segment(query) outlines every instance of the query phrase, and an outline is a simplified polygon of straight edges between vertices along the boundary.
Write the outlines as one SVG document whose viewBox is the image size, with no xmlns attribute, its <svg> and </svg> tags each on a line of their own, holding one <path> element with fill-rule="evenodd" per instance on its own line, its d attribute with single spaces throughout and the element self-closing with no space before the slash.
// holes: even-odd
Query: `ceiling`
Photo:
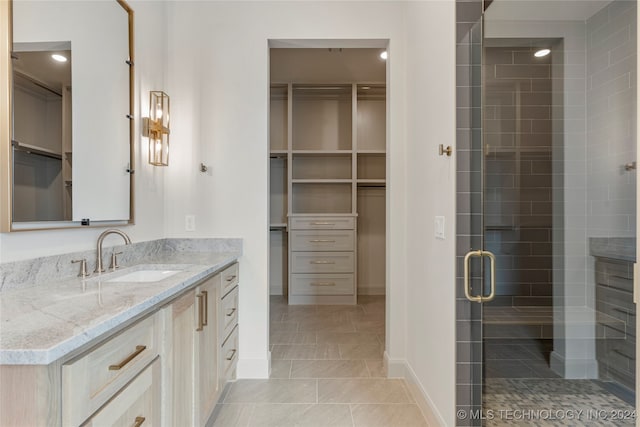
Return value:
<svg viewBox="0 0 640 427">
<path fill-rule="evenodd" d="M 386 82 L 386 61 L 380 58 L 380 53 L 385 50 L 381 48 L 271 48 L 270 52 L 270 77 L 272 82 L 321 83 L 356 82 L 382 83 Z"/>
<path fill-rule="evenodd" d="M 45 86 L 59 93 L 62 93 L 62 87 L 71 85 L 71 50 L 62 50 L 48 51 L 15 51 L 11 54 L 18 59 L 13 60 L 13 69 L 26 76 L 31 80 L 35 80 Z M 50 57 L 54 53 L 62 54 L 68 58 L 68 61 L 63 63 L 55 61 Z"/>
</svg>

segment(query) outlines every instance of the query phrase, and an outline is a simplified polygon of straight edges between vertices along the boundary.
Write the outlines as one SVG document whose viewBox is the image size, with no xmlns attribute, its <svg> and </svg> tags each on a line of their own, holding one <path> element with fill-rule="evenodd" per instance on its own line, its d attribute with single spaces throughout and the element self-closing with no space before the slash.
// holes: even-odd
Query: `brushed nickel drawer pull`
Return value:
<svg viewBox="0 0 640 427">
<path fill-rule="evenodd" d="M 326 222 L 318 221 L 314 221 L 316 222 L 311 222 L 311 225 L 335 225 L 335 223 Z"/>
<path fill-rule="evenodd" d="M 236 308 L 235 308 L 231 309 L 231 310 L 227 312 L 226 316 L 229 317 L 230 317 L 236 312 Z"/>
<path fill-rule="evenodd" d="M 233 275 L 226 278 L 227 283 L 228 282 L 230 282 L 233 281 L 237 276 L 235 275 Z"/>
<path fill-rule="evenodd" d="M 320 265 L 329 264 L 335 264 L 335 261 L 320 260 L 316 261 L 313 260 L 309 262 L 312 264 L 322 264 Z"/>
<path fill-rule="evenodd" d="M 114 365 L 110 365 L 108 369 L 111 370 L 119 370 L 121 369 L 130 362 L 137 356 L 144 351 L 147 347 L 143 345 L 138 345 L 137 347 L 136 345 L 136 350 L 126 358 L 123 360 L 118 364 Z"/>
<path fill-rule="evenodd" d="M 135 422 L 133 426 L 134 427 L 140 427 L 145 421 L 146 419 L 147 418 L 138 416 L 138 417 L 135 418 Z"/>
<path fill-rule="evenodd" d="M 203 296 L 204 304 L 204 319 L 202 325 L 207 327 L 208 323 L 208 291 L 201 291 L 201 292 Z"/>
<path fill-rule="evenodd" d="M 311 243 L 335 243 L 335 240 L 325 239 L 314 239 L 309 241 Z"/>
<path fill-rule="evenodd" d="M 231 351 L 231 356 L 226 357 L 226 360 L 229 361 L 233 360 L 234 356 L 235 357 L 237 351 L 238 350 L 234 349 L 232 350 Z"/>
<path fill-rule="evenodd" d="M 325 286 L 336 286 L 336 283 L 334 282 L 312 282 L 311 281 L 310 286 L 318 286 L 316 287 Z"/>
<path fill-rule="evenodd" d="M 203 294 L 199 294 L 195 296 L 198 300 L 198 325 L 196 329 L 196 331 L 202 331 L 204 326 L 203 311 L 204 311 Z"/>
</svg>

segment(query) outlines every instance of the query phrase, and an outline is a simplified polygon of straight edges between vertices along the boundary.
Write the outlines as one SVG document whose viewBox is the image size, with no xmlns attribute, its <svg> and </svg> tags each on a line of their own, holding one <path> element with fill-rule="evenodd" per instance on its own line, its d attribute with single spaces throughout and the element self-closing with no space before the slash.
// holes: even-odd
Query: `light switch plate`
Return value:
<svg viewBox="0 0 640 427">
<path fill-rule="evenodd" d="M 435 236 L 436 238 L 444 240 L 445 238 L 445 217 L 443 216 L 435 216 L 434 226 L 435 230 Z"/>
</svg>

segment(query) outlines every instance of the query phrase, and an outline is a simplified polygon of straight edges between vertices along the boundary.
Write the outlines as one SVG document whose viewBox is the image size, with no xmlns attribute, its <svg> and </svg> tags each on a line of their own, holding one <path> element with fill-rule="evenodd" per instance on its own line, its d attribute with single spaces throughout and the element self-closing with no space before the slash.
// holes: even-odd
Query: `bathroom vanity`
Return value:
<svg viewBox="0 0 640 427">
<path fill-rule="evenodd" d="M 596 355 L 600 379 L 607 381 L 612 381 L 622 386 L 632 393 L 635 388 L 636 334 L 636 307 L 633 300 L 633 265 L 635 261 L 635 238 L 590 238 L 590 254 L 595 257 L 596 301 L 596 310 L 622 322 L 607 324 L 597 323 L 597 336 L 605 337 L 596 341 Z"/>
<path fill-rule="evenodd" d="M 125 425 L 204 426 L 211 416 L 226 382 L 234 377 L 238 354 L 238 329 L 239 251 L 200 251 L 194 252 L 181 251 L 157 252 L 152 260 L 126 268 L 85 278 L 73 278 L 0 292 L 2 332 L 0 337 L 0 426 Z"/>
</svg>

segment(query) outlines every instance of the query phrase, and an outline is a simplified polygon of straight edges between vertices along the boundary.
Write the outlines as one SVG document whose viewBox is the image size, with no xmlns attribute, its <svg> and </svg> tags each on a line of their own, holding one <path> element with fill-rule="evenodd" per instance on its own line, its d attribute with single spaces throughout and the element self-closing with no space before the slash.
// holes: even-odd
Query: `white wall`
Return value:
<svg viewBox="0 0 640 427">
<path fill-rule="evenodd" d="M 148 91 L 152 89 L 160 89 L 164 87 L 165 45 L 162 41 L 163 33 L 158 23 L 165 19 L 164 9 L 157 3 L 132 0 L 129 4 L 135 9 L 135 26 L 136 80 L 135 84 L 136 118 L 141 117 L 141 112 L 148 111 Z M 164 179 L 165 169 L 151 166 L 147 162 L 147 149 L 145 138 L 140 138 L 140 120 L 136 120 L 137 129 L 136 134 L 135 210 L 136 225 L 120 227 L 128 233 L 134 242 L 151 240 L 164 237 Z M 95 248 L 97 236 L 104 230 L 100 228 L 83 229 L 21 232 L 0 234 L 0 262 L 7 262 Z M 114 237 L 109 237 L 105 245 L 121 243 Z"/>
<path fill-rule="evenodd" d="M 172 97 L 172 155 L 166 183 L 166 235 L 171 236 L 231 236 L 244 238 L 244 255 L 241 261 L 239 376 L 244 377 L 266 377 L 268 371 L 268 167 L 267 124 L 269 84 L 269 39 L 388 39 L 390 56 L 388 64 L 389 110 L 388 125 L 388 262 L 387 279 L 388 311 L 386 356 L 394 369 L 403 366 L 409 368 L 446 423 L 453 426 L 455 373 L 454 294 L 454 160 L 437 157 L 437 143 L 454 144 L 455 61 L 454 52 L 455 6 L 453 0 L 408 3 L 394 2 L 168 2 L 169 38 L 168 92 Z M 436 213 L 447 216 L 448 241 L 435 241 L 432 236 L 432 218 Z M 196 215 L 197 232 L 184 232 L 184 221 L 187 214 Z M 197 171 L 201 161 L 210 166 L 210 175 Z"/>
</svg>

